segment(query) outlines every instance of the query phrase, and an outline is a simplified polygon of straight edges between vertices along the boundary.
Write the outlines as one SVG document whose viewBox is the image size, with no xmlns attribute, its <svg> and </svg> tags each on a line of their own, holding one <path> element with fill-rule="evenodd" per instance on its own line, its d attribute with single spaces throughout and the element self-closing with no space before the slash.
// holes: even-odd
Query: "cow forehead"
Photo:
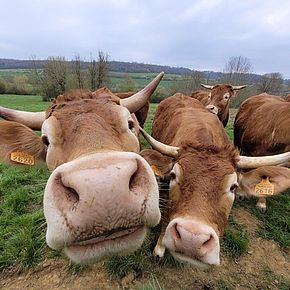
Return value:
<svg viewBox="0 0 290 290">
<path fill-rule="evenodd" d="M 234 92 L 232 88 L 232 86 L 228 85 L 218 85 L 214 86 L 214 87 L 211 92 L 212 96 L 216 95 L 220 95 L 222 97 L 225 93 L 230 92 L 228 93 L 233 94 Z"/>
<path fill-rule="evenodd" d="M 228 154 L 225 152 L 214 154 L 206 152 L 199 152 L 193 153 L 191 152 L 179 157 L 178 163 L 182 169 L 184 182 L 192 187 L 201 187 L 205 186 L 204 190 L 212 186 L 215 188 L 219 187 L 223 181 L 225 176 L 229 174 L 233 174 L 236 170 L 235 165 L 235 155 L 230 152 L 226 157 L 222 154 Z"/>
</svg>

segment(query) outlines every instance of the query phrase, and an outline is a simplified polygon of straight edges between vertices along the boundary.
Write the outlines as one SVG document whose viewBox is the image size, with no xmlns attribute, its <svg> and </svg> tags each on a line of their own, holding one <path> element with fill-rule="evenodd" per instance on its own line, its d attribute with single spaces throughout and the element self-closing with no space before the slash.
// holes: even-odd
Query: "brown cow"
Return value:
<svg viewBox="0 0 290 290">
<path fill-rule="evenodd" d="M 196 91 L 191 94 L 191 97 L 198 99 L 209 111 L 217 115 L 220 121 L 223 123 L 224 127 L 226 127 L 229 117 L 229 109 L 230 99 L 240 90 L 246 87 L 246 85 L 240 86 L 234 86 L 226 84 L 222 84 L 211 86 L 213 85 L 206 85 L 202 84 L 200 85 L 207 89 L 211 92 L 200 90 Z"/>
<path fill-rule="evenodd" d="M 134 113 L 139 123 L 139 124 L 143 129 L 146 120 L 150 104 L 149 99 L 144 106 L 140 109 Z M 128 92 L 116 93 L 114 94 L 121 99 L 123 99 L 131 96 L 136 93 L 132 91 Z"/>
<path fill-rule="evenodd" d="M 234 199 L 235 189 L 248 181 L 257 169 L 252 170 L 251 176 L 238 176 L 238 168 L 255 168 L 259 166 L 265 166 L 259 168 L 259 174 L 267 177 L 269 173 L 267 165 L 278 164 L 290 158 L 290 152 L 275 156 L 267 157 L 241 157 L 227 136 L 221 122 L 198 101 L 188 96 L 177 94 L 164 100 L 158 106 L 153 123 L 153 135 L 159 142 L 143 131 L 145 137 L 155 150 L 150 149 L 144 150 L 140 153 L 149 163 L 159 177 L 163 179 L 170 178 L 168 210 L 162 213 L 162 231 L 153 254 L 162 258 L 166 247 L 174 257 L 180 260 L 189 262 L 198 266 L 211 265 L 218 265 L 220 248 L 219 237 L 223 234 Z M 281 190 L 290 185 L 284 183 L 284 177 L 280 176 L 280 185 L 275 190 Z"/>
<path fill-rule="evenodd" d="M 250 156 L 273 155 L 273 154 L 282 153 L 290 150 L 290 136 L 289 132 L 290 126 L 290 102 L 281 97 L 264 93 L 259 95 L 250 97 L 242 103 L 235 119 L 234 126 L 234 144 L 240 149 L 243 154 Z M 260 197 L 257 204 L 260 209 L 265 210 L 266 206 L 265 197 Z M 252 191 L 247 192 L 243 190 L 238 194 L 245 195 L 253 195 L 257 197 L 259 196 Z"/>
<path fill-rule="evenodd" d="M 12 118 L 16 121 L 20 120 L 34 128 L 42 127 L 42 138 L 35 135 L 31 129 L 19 123 L 7 121 L 0 122 L 0 157 L 2 161 L 24 163 L 33 165 L 37 159 L 46 159 L 47 166 L 52 172 L 47 182 L 44 194 L 44 212 L 47 223 L 46 242 L 52 249 L 63 249 L 70 259 L 78 263 L 86 263 L 95 261 L 114 254 L 122 254 L 133 251 L 140 247 L 143 242 L 148 227 L 156 226 L 160 219 L 158 185 L 155 178 L 154 173 L 146 161 L 139 155 L 138 122 L 132 114 L 142 107 L 156 88 L 162 77 L 162 72 L 146 87 L 140 92 L 126 99 L 121 100 L 106 88 L 100 89 L 95 92 L 81 91 L 72 92 L 59 96 L 45 112 L 45 118 L 41 119 L 42 113 L 36 113 L 32 114 L 1 108 L 7 118 Z"/>
</svg>

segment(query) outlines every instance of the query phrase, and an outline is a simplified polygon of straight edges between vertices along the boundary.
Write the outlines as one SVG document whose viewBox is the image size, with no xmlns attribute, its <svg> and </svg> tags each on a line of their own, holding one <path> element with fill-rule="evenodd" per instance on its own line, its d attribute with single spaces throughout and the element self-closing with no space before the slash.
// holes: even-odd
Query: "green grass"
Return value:
<svg viewBox="0 0 290 290">
<path fill-rule="evenodd" d="M 228 283 L 221 279 L 217 281 L 217 289 L 220 290 L 234 290 L 234 289 L 233 287 L 228 285 Z"/>
<path fill-rule="evenodd" d="M 47 102 L 43 102 L 41 96 L 27 95 L 14 95 L 0 94 L 0 106 L 3 106 L 8 108 L 21 110 L 34 111 L 34 112 L 38 111 L 42 111 L 46 109 L 49 105 L 51 103 Z"/>
<path fill-rule="evenodd" d="M 19 271 L 24 268 L 36 265 L 43 257 L 43 254 L 46 248 L 45 243 L 45 222 L 42 209 L 42 199 L 43 191 L 49 174 L 46 168 L 38 168 L 16 167 L 0 164 L 0 271 L 12 267 L 16 267 Z"/>
<path fill-rule="evenodd" d="M 238 223 L 237 222 L 232 216 L 230 216 L 228 224 L 229 224 L 227 228 L 225 230 L 223 238 L 222 236 L 221 245 L 222 251 L 226 253 L 226 255 L 234 259 L 236 259 L 247 252 L 248 248 L 248 244 L 249 242 L 247 234 L 243 226 Z"/>
<path fill-rule="evenodd" d="M 0 69 L 0 78 L 2 77 L 6 78 L 7 77 L 11 78 L 12 77 L 25 76 L 30 77 L 32 73 L 32 71 L 28 69 Z"/>
</svg>

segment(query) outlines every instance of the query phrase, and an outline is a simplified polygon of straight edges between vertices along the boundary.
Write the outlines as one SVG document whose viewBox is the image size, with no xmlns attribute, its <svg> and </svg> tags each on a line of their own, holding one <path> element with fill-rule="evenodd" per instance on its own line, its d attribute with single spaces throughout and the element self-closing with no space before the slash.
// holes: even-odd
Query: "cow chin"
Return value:
<svg viewBox="0 0 290 290">
<path fill-rule="evenodd" d="M 207 268 L 211 266 L 220 264 L 220 247 L 218 235 L 212 227 L 199 221 L 194 220 L 187 218 L 175 218 L 168 224 L 163 241 L 163 245 L 169 250 L 173 257 L 180 261 L 189 263 L 199 268 Z"/>
<path fill-rule="evenodd" d="M 90 241 L 86 241 L 78 244 L 74 244 L 64 248 L 64 252 L 72 262 L 83 265 L 87 264 L 91 264 L 112 256 L 119 255 L 126 255 L 131 253 L 135 251 L 140 248 L 146 236 L 147 231 L 147 227 L 143 226 L 138 226 L 133 233 L 127 234 L 126 233 L 120 237 L 108 239 L 98 242 Z"/>
</svg>

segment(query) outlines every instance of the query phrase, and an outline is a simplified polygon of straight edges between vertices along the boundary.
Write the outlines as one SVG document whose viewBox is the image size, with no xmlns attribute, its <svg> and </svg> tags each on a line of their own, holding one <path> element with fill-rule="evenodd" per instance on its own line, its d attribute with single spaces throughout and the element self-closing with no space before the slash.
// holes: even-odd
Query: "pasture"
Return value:
<svg viewBox="0 0 290 290">
<path fill-rule="evenodd" d="M 176 263 L 169 254 L 161 263 L 154 261 L 151 254 L 158 237 L 159 227 L 153 230 L 140 250 L 133 254 L 125 257 L 114 257 L 91 266 L 77 266 L 70 263 L 61 252 L 50 250 L 45 243 L 45 235 L 46 227 L 42 209 L 42 202 L 43 192 L 49 173 L 45 167 L 37 168 L 12 167 L 0 163 L 0 289 L 138 289 L 260 289 L 290 289 L 290 190 L 276 197 L 267 199 L 267 212 L 263 213 L 255 209 L 255 204 L 254 200 L 236 201 L 222 243 L 221 266 L 208 269 L 203 271 L 194 269 L 187 265 Z M 50 104 L 42 102 L 40 96 L 26 96 L 0 95 L 0 106 L 31 111 L 43 110 Z M 151 104 L 149 113 L 145 126 L 146 131 L 150 132 L 156 104 Z M 236 112 L 232 110 L 230 122 L 226 129 L 231 139 L 233 135 L 233 119 Z M 142 139 L 143 148 L 149 145 Z"/>
</svg>

